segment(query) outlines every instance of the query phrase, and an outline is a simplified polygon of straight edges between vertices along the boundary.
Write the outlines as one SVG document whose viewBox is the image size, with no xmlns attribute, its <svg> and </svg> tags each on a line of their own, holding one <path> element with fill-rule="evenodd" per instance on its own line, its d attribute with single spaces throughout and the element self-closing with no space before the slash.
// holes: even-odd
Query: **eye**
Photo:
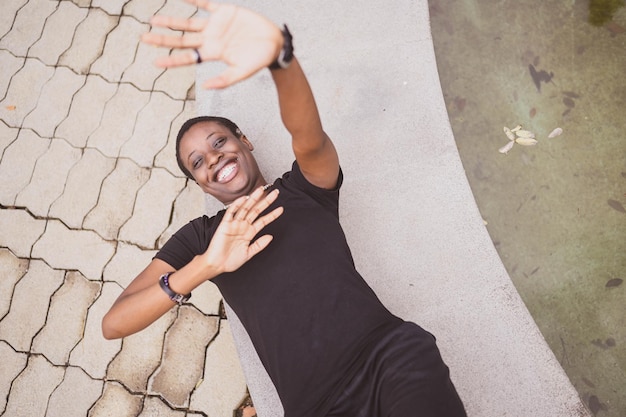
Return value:
<svg viewBox="0 0 626 417">
<path fill-rule="evenodd" d="M 199 158 L 194 159 L 192 163 L 192 167 L 194 170 L 199 168 L 202 164 L 202 157 L 197 157 Z"/>
<path fill-rule="evenodd" d="M 226 137 L 219 137 L 214 143 L 214 148 L 218 148 L 222 146 L 226 141 Z"/>
</svg>

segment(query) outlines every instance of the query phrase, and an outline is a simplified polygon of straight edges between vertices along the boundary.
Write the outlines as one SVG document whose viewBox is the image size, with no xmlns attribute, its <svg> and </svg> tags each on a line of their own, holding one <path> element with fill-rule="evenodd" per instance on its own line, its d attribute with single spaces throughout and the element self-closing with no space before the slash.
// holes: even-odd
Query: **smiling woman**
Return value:
<svg viewBox="0 0 626 417">
<path fill-rule="evenodd" d="M 211 279 L 242 322 L 281 399 L 286 416 L 419 416 L 465 417 L 464 408 L 438 350 L 434 337 L 421 327 L 391 314 L 357 271 L 339 220 L 339 192 L 343 179 L 335 146 L 322 128 L 313 93 L 294 53 L 290 33 L 248 9 L 197 0 L 196 4 L 211 12 L 208 19 L 155 18 L 151 23 L 186 32 L 177 38 L 147 33 L 143 41 L 160 46 L 191 48 L 196 52 L 169 56 L 158 60 L 161 66 L 193 65 L 199 60 L 222 60 L 229 66 L 222 74 L 205 82 L 205 88 L 224 88 L 269 67 L 277 91 L 282 121 L 291 136 L 295 160 L 290 171 L 272 183 L 267 184 L 252 153 L 254 146 L 229 119 L 204 117 L 189 120 L 181 129 L 177 141 L 177 157 L 180 168 L 206 192 L 228 206 L 214 215 L 194 219 L 172 236 L 142 273 L 126 288 L 103 319 L 103 332 L 106 338 L 123 337 L 143 329 L 174 306 L 187 301 L 194 289 Z"/>
</svg>

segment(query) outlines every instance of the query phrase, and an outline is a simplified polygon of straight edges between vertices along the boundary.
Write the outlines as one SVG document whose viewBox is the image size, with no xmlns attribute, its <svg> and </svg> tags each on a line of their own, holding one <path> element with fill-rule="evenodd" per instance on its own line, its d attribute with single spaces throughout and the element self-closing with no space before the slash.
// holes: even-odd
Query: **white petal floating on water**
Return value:
<svg viewBox="0 0 626 417">
<path fill-rule="evenodd" d="M 517 132 L 516 130 L 516 135 L 521 138 L 535 138 L 535 134 L 533 132 L 526 130 L 518 130 Z"/>
<path fill-rule="evenodd" d="M 522 125 L 518 125 L 514 128 L 510 130 L 513 132 L 516 132 L 522 129 Z"/>
<path fill-rule="evenodd" d="M 503 130 L 506 135 L 511 141 L 515 140 L 515 136 L 512 132 L 508 127 L 504 127 Z"/>
<path fill-rule="evenodd" d="M 498 151 L 501 153 L 506 154 L 512 149 L 514 144 L 515 144 L 515 141 L 511 140 L 505 145 L 501 147 Z"/>
<path fill-rule="evenodd" d="M 556 127 L 548 136 L 548 138 L 554 138 L 562 134 L 563 133 L 563 129 L 559 127 Z"/>
<path fill-rule="evenodd" d="M 526 146 L 533 146 L 537 144 L 539 142 L 535 139 L 533 138 L 529 138 L 519 137 L 514 141 L 521 145 Z"/>
</svg>

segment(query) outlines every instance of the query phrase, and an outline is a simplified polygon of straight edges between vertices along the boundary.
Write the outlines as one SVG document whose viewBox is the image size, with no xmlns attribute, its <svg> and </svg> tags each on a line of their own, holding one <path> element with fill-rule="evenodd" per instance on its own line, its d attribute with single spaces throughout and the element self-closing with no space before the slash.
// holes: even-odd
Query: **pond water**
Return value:
<svg viewBox="0 0 626 417">
<path fill-rule="evenodd" d="M 626 282 L 626 174 L 626 8 L 620 7 L 608 22 L 600 26 L 589 24 L 589 1 L 521 0 L 430 0 L 431 25 L 439 74 L 449 117 L 467 177 L 494 244 L 510 276 L 550 346 L 584 401 L 595 416 L 626 417 Z M 502 128 L 518 126 L 535 134 L 537 142 L 534 146 L 515 145 L 506 155 L 498 150 L 509 142 Z M 557 127 L 564 133 L 552 139 L 547 136 Z"/>
</svg>

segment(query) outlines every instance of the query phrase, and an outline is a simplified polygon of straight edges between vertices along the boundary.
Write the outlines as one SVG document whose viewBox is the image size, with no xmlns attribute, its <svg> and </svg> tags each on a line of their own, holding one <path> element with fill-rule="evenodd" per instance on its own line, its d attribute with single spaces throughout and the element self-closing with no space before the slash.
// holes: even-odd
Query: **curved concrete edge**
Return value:
<svg viewBox="0 0 626 417">
<path fill-rule="evenodd" d="M 434 333 L 470 416 L 589 416 L 588 412 L 519 297 L 492 244 L 474 200 L 459 157 L 443 100 L 430 32 L 427 1 L 399 0 L 393 3 L 359 1 L 342 4 L 328 0 L 312 3 L 299 0 L 287 3 L 266 0 L 238 2 L 265 14 L 277 23 L 288 22 L 295 39 L 296 51 L 315 92 L 326 130 L 334 140 L 339 151 L 346 180 L 342 189 L 341 217 L 358 268 L 383 301 L 397 315 L 416 322 Z M 245 82 L 221 92 L 197 91 L 199 114 L 223 115 L 235 120 L 256 146 L 256 155 L 271 180 L 290 168 L 292 157 L 287 135 L 280 123 L 274 89 L 268 72 L 263 72 Z M 234 336 L 258 415 L 267 417 L 283 415 L 278 398 L 243 328 L 232 311 L 228 311 Z M 221 69 L 219 65 L 209 64 L 199 67 L 197 83 Z M 206 207 L 210 214 L 221 206 L 209 199 Z"/>
</svg>

